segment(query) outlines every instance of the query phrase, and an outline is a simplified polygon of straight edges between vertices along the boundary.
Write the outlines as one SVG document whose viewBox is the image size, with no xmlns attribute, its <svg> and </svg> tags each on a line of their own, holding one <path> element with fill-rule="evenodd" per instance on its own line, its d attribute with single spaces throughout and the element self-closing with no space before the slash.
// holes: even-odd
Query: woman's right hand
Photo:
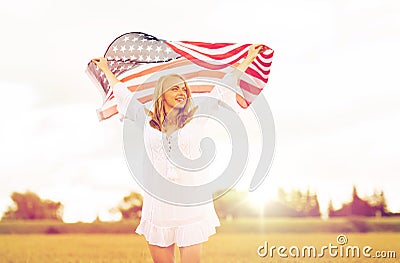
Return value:
<svg viewBox="0 0 400 263">
<path fill-rule="evenodd" d="M 95 58 L 91 60 L 92 62 L 96 64 L 99 69 L 104 73 L 108 81 L 110 86 L 112 87 L 119 82 L 119 81 L 114 74 L 115 73 L 112 73 L 108 65 L 107 60 L 107 59 L 103 57 L 98 57 L 100 58 Z"/>
<path fill-rule="evenodd" d="M 95 58 L 91 60 L 94 64 L 95 63 L 100 70 L 104 71 L 104 69 L 108 69 L 107 59 L 103 57 L 98 57 L 100 58 Z"/>
</svg>

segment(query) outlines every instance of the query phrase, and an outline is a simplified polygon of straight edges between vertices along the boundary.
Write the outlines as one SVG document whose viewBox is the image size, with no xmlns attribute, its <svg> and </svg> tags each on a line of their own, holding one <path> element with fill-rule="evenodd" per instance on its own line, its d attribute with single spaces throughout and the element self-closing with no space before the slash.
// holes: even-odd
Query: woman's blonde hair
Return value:
<svg viewBox="0 0 400 263">
<path fill-rule="evenodd" d="M 164 123 L 167 115 L 165 111 L 164 106 L 163 94 L 168 87 L 164 87 L 164 84 L 167 79 L 174 77 L 181 79 L 184 84 L 186 88 L 187 99 L 184 107 L 179 109 L 179 112 L 177 116 L 177 127 L 181 128 L 188 123 L 193 116 L 198 107 L 194 105 L 192 101 L 192 97 L 190 88 L 185 79 L 181 76 L 177 74 L 171 74 L 159 78 L 158 82 L 157 82 L 153 96 L 153 111 L 149 111 L 148 114 L 152 118 L 149 122 L 150 126 L 163 132 Z"/>
</svg>

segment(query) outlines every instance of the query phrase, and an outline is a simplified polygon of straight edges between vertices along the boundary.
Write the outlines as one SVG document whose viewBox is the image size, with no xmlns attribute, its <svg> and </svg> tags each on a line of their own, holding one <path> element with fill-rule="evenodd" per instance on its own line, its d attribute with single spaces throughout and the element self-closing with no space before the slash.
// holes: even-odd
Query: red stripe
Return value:
<svg viewBox="0 0 400 263">
<path fill-rule="evenodd" d="M 258 72 L 251 68 L 248 68 L 246 71 L 246 73 L 263 81 L 263 82 L 267 83 L 268 79 L 269 78 L 265 78 L 258 73 Z M 269 75 L 269 71 L 270 72 L 268 69 L 268 74 L 265 75 Z"/>
<path fill-rule="evenodd" d="M 265 59 L 269 59 L 273 57 L 274 51 L 270 52 L 272 53 L 265 54 L 265 52 L 258 54 Z"/>
<path fill-rule="evenodd" d="M 202 42 L 198 42 L 184 41 L 179 41 L 182 43 L 194 45 L 199 47 L 213 49 L 217 49 L 225 47 L 232 45 L 234 44 L 230 43 L 214 43 L 216 44 Z"/>
<path fill-rule="evenodd" d="M 262 91 L 262 87 L 258 87 L 251 84 L 243 80 L 240 80 L 239 82 L 239 86 L 244 90 L 245 90 L 250 93 L 256 95 L 260 95 L 258 94 Z"/>
<path fill-rule="evenodd" d="M 108 119 L 109 118 L 118 113 L 116 105 L 112 106 L 106 109 L 101 111 L 102 112 L 99 112 L 101 119 L 102 120 Z"/>
<path fill-rule="evenodd" d="M 270 67 L 271 66 L 271 62 L 263 62 L 257 55 L 256 60 L 259 64 L 260 64 L 265 67 Z"/>
<path fill-rule="evenodd" d="M 205 62 L 201 60 L 196 58 L 190 54 L 183 51 L 179 49 L 174 46 L 167 43 L 175 52 L 183 56 L 192 62 L 200 66 L 207 68 L 207 69 L 218 70 L 225 68 L 232 64 L 237 62 L 238 61 L 242 58 L 246 56 L 246 53 L 242 54 L 243 55 L 234 60 L 229 63 L 231 64 L 221 64 L 217 65 Z"/>
<path fill-rule="evenodd" d="M 229 52 L 222 54 L 218 54 L 214 55 L 201 52 L 195 49 L 188 47 L 184 46 L 194 52 L 208 57 L 215 60 L 222 60 L 233 56 L 238 53 L 242 51 L 247 47 L 250 45 L 246 44 L 229 51 Z"/>
<path fill-rule="evenodd" d="M 270 70 L 265 70 L 263 69 L 257 64 L 253 62 L 252 65 L 254 66 L 261 72 L 265 75 L 268 75 L 269 71 Z"/>
</svg>

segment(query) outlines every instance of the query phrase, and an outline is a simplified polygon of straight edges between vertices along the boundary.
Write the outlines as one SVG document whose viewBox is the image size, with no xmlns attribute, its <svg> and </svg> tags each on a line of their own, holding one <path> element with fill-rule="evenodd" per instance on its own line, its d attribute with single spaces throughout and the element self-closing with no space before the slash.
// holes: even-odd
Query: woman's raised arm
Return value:
<svg viewBox="0 0 400 263">
<path fill-rule="evenodd" d="M 238 77 L 245 72 L 250 65 L 261 51 L 265 48 L 264 45 L 260 44 L 253 44 L 249 49 L 246 58 L 235 68 L 239 70 L 234 72 L 240 74 Z"/>
<path fill-rule="evenodd" d="M 102 57 L 98 58 L 92 59 L 92 62 L 96 64 L 99 69 L 104 73 L 109 83 L 109 84 L 112 88 L 119 82 L 120 82 L 116 77 L 111 71 L 108 66 L 106 58 Z"/>
<path fill-rule="evenodd" d="M 105 75 L 108 81 L 110 86 L 113 90 L 117 103 L 117 109 L 119 113 L 120 118 L 121 122 L 125 117 L 133 121 L 137 119 L 139 113 L 145 113 L 145 107 L 137 101 L 135 96 L 137 96 L 135 92 L 131 92 L 128 88 L 126 84 L 121 82 L 111 71 L 108 66 L 107 61 L 104 57 L 92 59 L 92 60 Z"/>
<path fill-rule="evenodd" d="M 235 87 L 239 85 L 238 82 L 243 73 L 244 73 L 260 52 L 264 50 L 265 46 L 261 44 L 253 44 L 249 49 L 246 58 L 237 66 L 235 68 L 232 72 L 226 74 L 223 79 L 224 83 L 232 87 Z M 235 92 L 235 103 L 230 104 L 235 109 L 236 107 L 236 112 L 239 112 L 237 102 L 241 108 L 247 108 L 248 104 L 242 96 Z M 231 92 L 226 89 L 222 90 L 219 90 L 219 97 L 221 100 L 226 102 L 233 101 L 232 97 Z"/>
</svg>

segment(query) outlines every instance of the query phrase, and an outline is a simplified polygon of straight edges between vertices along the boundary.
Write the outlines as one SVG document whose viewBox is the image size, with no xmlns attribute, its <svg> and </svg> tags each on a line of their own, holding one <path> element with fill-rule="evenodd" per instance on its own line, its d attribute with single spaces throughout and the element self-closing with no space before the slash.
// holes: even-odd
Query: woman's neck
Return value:
<svg viewBox="0 0 400 263">
<path fill-rule="evenodd" d="M 163 126 L 166 131 L 171 131 L 171 132 L 178 128 L 177 118 L 179 113 L 179 110 L 177 109 L 170 109 L 167 113 L 166 111 L 165 119 L 163 125 Z"/>
</svg>

